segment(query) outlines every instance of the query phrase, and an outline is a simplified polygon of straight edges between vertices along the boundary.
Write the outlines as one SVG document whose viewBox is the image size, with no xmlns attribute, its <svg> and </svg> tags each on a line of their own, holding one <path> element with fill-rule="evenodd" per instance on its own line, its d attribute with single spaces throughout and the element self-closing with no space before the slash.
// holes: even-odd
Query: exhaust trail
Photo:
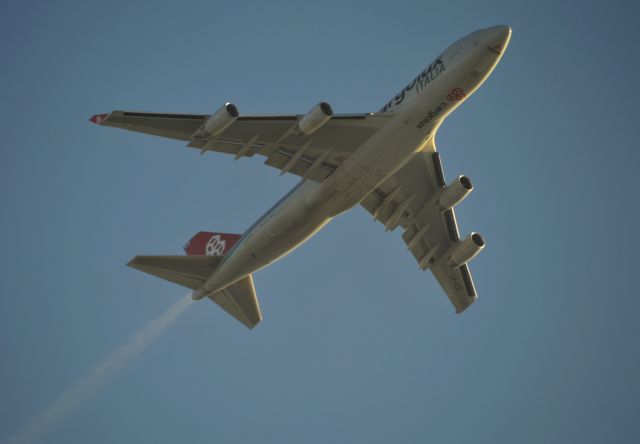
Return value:
<svg viewBox="0 0 640 444">
<path fill-rule="evenodd" d="M 47 435 L 53 427 L 64 420 L 94 396 L 102 387 L 109 377 L 121 370 L 151 345 L 184 311 L 192 302 L 190 293 L 170 307 L 158 318 L 150 322 L 133 336 L 127 343 L 116 350 L 86 376 L 64 391 L 45 411 L 35 415 L 25 424 L 23 428 L 6 441 L 10 444 L 30 444 Z"/>
</svg>

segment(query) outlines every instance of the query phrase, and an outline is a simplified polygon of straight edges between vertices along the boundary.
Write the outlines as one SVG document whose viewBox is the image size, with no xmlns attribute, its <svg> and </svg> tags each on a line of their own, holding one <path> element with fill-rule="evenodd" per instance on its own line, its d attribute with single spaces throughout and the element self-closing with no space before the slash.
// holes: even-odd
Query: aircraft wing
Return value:
<svg viewBox="0 0 640 444">
<path fill-rule="evenodd" d="M 259 155 L 266 157 L 265 164 L 278 169 L 283 173 L 288 172 L 320 182 L 322 181 L 354 151 L 381 128 L 390 119 L 390 114 L 380 113 L 351 114 L 333 115 L 327 123 L 309 136 L 292 134 L 291 130 L 295 128 L 302 115 L 276 115 L 240 116 L 228 127 L 214 139 L 201 137 L 199 130 L 210 115 L 200 114 L 175 114 L 122 111 L 113 111 L 112 113 L 93 116 L 90 120 L 100 125 L 121 128 L 154 135 L 187 141 L 189 147 L 204 151 L 215 151 L 233 155 L 237 158 Z"/>
<path fill-rule="evenodd" d="M 440 158 L 432 138 L 423 151 L 416 154 L 410 161 L 366 198 L 361 204 L 390 231 L 400 226 L 405 230 L 402 237 L 422 270 L 430 269 L 453 304 L 457 313 L 462 312 L 477 299 L 475 288 L 467 263 L 455 268 L 449 265 L 452 248 L 461 243 L 454 208 L 442 212 L 435 203 L 446 184 Z"/>
</svg>

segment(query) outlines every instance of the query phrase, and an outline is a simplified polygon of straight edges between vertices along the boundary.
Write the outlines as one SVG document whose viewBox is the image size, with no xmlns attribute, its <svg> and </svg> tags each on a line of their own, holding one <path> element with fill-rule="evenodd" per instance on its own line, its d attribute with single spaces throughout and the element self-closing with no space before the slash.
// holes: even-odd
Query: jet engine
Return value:
<svg viewBox="0 0 640 444">
<path fill-rule="evenodd" d="M 298 122 L 297 131 L 305 135 L 309 135 L 318 130 L 322 126 L 329 121 L 333 113 L 331 106 L 325 102 L 321 102 L 315 106 Z"/>
<path fill-rule="evenodd" d="M 239 113 L 237 108 L 233 103 L 227 102 L 206 120 L 203 126 L 203 131 L 210 136 L 214 136 L 220 134 L 238 118 Z"/>
<path fill-rule="evenodd" d="M 485 246 L 485 242 L 481 235 L 477 233 L 471 233 L 467 238 L 455 244 L 454 245 L 451 250 L 451 254 L 448 261 L 448 265 L 453 268 L 457 268 L 466 263 L 476 256 Z"/>
<path fill-rule="evenodd" d="M 467 176 L 461 175 L 443 190 L 438 202 L 439 205 L 443 211 L 453 207 L 459 203 L 474 189 L 470 179 Z"/>
</svg>

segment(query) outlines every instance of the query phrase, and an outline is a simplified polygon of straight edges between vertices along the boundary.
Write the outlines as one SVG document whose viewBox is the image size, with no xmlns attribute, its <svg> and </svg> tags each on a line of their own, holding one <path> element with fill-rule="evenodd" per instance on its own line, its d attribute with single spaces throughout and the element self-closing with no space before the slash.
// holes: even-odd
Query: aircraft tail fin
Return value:
<svg viewBox="0 0 640 444">
<path fill-rule="evenodd" d="M 242 236 L 238 234 L 207 232 L 201 231 L 192 237 L 183 247 L 187 255 L 224 256 L 230 252 L 233 247 Z"/>
</svg>

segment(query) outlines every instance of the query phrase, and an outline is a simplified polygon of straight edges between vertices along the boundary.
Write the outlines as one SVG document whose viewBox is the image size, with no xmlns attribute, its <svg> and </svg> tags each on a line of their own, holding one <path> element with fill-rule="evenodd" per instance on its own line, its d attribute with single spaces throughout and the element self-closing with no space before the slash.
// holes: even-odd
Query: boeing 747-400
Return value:
<svg viewBox="0 0 640 444">
<path fill-rule="evenodd" d="M 470 179 L 462 175 L 446 184 L 440 157 L 434 142 L 436 132 L 446 117 L 465 101 L 489 76 L 501 58 L 510 40 L 511 30 L 509 26 L 496 26 L 476 31 L 452 44 L 377 112 L 357 114 L 334 114 L 330 104 L 321 102 L 304 115 L 265 115 L 241 116 L 233 103 L 226 103 L 212 115 L 155 113 L 120 111 L 92 116 L 91 121 L 102 126 L 111 126 L 185 141 L 203 154 L 213 150 L 232 155 L 237 159 L 263 155 L 267 166 L 301 177 L 301 181 L 243 234 L 199 232 L 185 246 L 186 256 L 136 256 L 129 262 L 130 266 L 193 290 L 192 299 L 209 298 L 246 326 L 252 329 L 262 318 L 251 274 L 288 254 L 312 236 L 334 217 L 360 204 L 389 231 L 402 227 L 402 238 L 421 269 L 431 271 L 459 313 L 478 299 L 468 263 L 486 244 L 478 232 L 460 239 L 454 208 L 474 189 Z"/>
</svg>

